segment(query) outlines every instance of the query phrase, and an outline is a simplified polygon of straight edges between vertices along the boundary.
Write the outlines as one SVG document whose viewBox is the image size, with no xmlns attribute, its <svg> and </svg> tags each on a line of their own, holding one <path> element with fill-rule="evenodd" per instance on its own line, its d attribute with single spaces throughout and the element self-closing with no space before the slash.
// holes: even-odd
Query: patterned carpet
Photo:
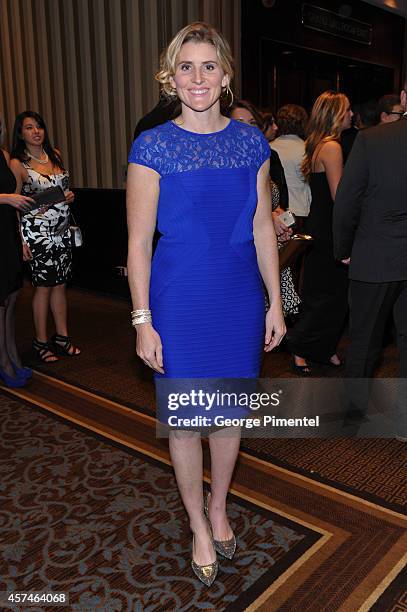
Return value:
<svg viewBox="0 0 407 612">
<path fill-rule="evenodd" d="M 189 564 L 191 541 L 181 501 L 177 492 L 172 470 L 166 466 L 109 444 L 19 401 L 0 396 L 2 418 L 0 423 L 1 523 L 0 547 L 1 567 L 0 591 L 34 591 L 69 592 L 71 609 L 80 612 L 99 610 L 181 611 L 210 609 L 238 611 L 246 607 L 322 536 L 304 526 L 237 499 L 231 499 L 229 510 L 232 525 L 238 536 L 238 550 L 234 561 L 222 560 L 218 579 L 212 589 L 207 589 L 193 576 Z"/>
<path fill-rule="evenodd" d="M 79 434 L 91 442 L 79 443 L 82 452 L 73 450 L 73 463 L 66 468 L 52 445 L 56 443 L 51 434 L 43 448 L 50 450 L 44 463 L 37 454 L 39 443 L 24 443 L 32 457 L 18 459 L 25 473 L 21 486 L 23 491 L 32 479 L 43 492 L 41 499 L 56 515 L 57 523 L 52 528 L 52 548 L 37 534 L 40 543 L 34 551 L 36 560 L 44 547 L 53 552 L 48 574 L 34 574 L 46 584 L 46 580 L 73 581 L 78 589 L 72 600 L 79 610 L 100 610 L 242 609 L 287 612 L 306 612 L 407 611 L 407 596 L 402 558 L 407 548 L 405 513 L 407 497 L 405 476 L 407 463 L 405 444 L 392 439 L 339 439 L 331 440 L 301 439 L 245 440 L 235 488 L 242 494 L 232 499 L 233 520 L 245 534 L 245 511 L 259 517 L 259 528 L 265 530 L 263 520 L 290 530 L 294 538 L 291 543 L 278 541 L 273 531 L 273 554 L 260 550 L 272 564 L 267 571 L 249 561 L 234 573 L 225 561 L 222 565 L 219 599 L 195 600 L 194 576 L 180 579 L 183 565 L 188 563 L 189 548 L 184 515 L 179 500 L 168 499 L 171 473 L 162 463 L 155 463 L 142 455 L 132 455 L 51 418 L 51 422 L 68 429 L 57 441 L 68 439 L 68 448 L 74 448 Z M 49 395 L 54 403 L 71 403 L 72 412 L 96 418 L 106 397 L 129 407 L 134 423 L 140 420 L 139 440 L 145 435 L 155 436 L 136 414 L 154 415 L 154 391 L 150 372 L 134 359 L 134 337 L 129 327 L 127 302 L 72 289 L 70 297 L 73 335 L 84 351 L 80 358 L 64 359 L 51 366 L 35 366 L 56 382 L 48 385 L 47 377 L 34 379 L 26 389 L 40 401 Z M 164 514 L 145 526 L 146 533 L 140 533 L 129 509 L 114 512 L 116 496 L 137 503 L 138 485 L 130 492 L 128 481 L 137 485 L 137 473 L 155 487 L 154 478 L 148 479 L 150 470 L 159 470 L 164 475 L 156 480 L 165 500 Z M 30 290 L 25 289 L 19 305 L 18 328 L 22 351 L 28 356 L 32 331 L 29 307 Z M 289 355 L 282 352 L 266 356 L 263 376 L 288 376 Z M 23 504 L 32 502 L 28 493 L 20 509 L 14 505 L 17 496 L 7 499 L 7 511 L 0 514 L 0 521 L 18 528 L 11 543 L 19 542 L 20 523 L 12 523 L 11 514 L 28 511 Z M 394 347 L 387 347 L 378 376 L 395 376 L 398 355 Z M 156 592 L 145 605 L 141 599 L 123 603 L 138 580 L 146 586 L 139 597 Z M 170 568 L 174 578 L 164 595 L 157 584 L 164 574 L 155 571 L 150 559 L 159 559 L 159 569 L 168 577 Z M 107 606 L 85 608 L 78 601 L 80 597 L 111 597 Z M 67 386 L 58 388 L 58 379 L 91 392 L 87 399 L 67 395 Z M 118 453 L 128 458 L 122 470 L 118 459 L 100 469 L 100 479 L 96 461 Z M 14 568 L 22 564 L 26 568 L 35 561 L 24 549 L 19 562 L 2 558 Z M 126 476 L 126 483 L 121 479 L 108 495 L 106 479 L 117 473 Z M 43 412 L 30 409 L 41 437 Z M 8 580 L 33 580 L 31 574 L 14 574 L 13 568 Z M 318 554 L 310 553 L 323 533 L 327 539 Z M 105 511 L 111 516 L 120 515 L 118 522 L 103 526 Z M 71 515 L 64 512 L 65 499 L 76 501 Z M 14 432 L 30 431 L 23 417 Z M 180 528 L 178 541 L 176 526 L 166 533 L 163 525 L 174 522 Z M 66 489 L 60 498 L 47 483 Z M 112 574 L 98 575 L 98 567 L 110 567 Z M 176 572 L 169 559 L 169 551 L 177 556 Z M 13 410 L 27 411 L 26 405 L 16 401 Z M 10 448 L 4 452 L 9 459 L 15 443 L 7 437 Z M 52 477 L 53 453 L 60 463 Z M 102 528 L 92 531 L 90 520 L 102 523 Z M 238 599 L 228 600 L 237 585 L 239 579 Z M 36 504 L 33 509 L 33 525 L 39 524 Z M 95 460 L 87 463 L 88 443 Z M 284 554 L 278 557 L 276 544 L 283 544 Z M 37 460 L 45 471 L 36 477 Z M 105 547 L 111 551 L 111 561 L 103 556 Z M 68 534 L 75 539 L 75 546 L 65 542 Z M 181 597 L 181 602 L 171 609 L 176 597 Z M 154 545 L 143 547 L 150 538 Z M 254 550 L 253 544 L 247 544 L 247 551 Z M 58 476 L 58 469 L 67 469 L 64 473 Z M 99 443 L 111 450 L 100 450 Z M 183 600 L 185 588 L 189 597 Z"/>
<path fill-rule="evenodd" d="M 222 561 L 219 583 L 208 591 L 188 572 L 190 542 L 185 517 L 168 464 L 168 451 L 164 440 L 156 440 L 154 420 L 131 410 L 123 413 L 103 398 L 37 375 L 32 383 L 31 404 L 0 393 L 0 406 L 3 416 L 0 432 L 1 451 L 0 542 L 0 589 L 69 589 L 72 609 L 77 610 L 250 610 L 289 612 L 363 612 L 370 609 L 402 611 L 405 600 L 405 585 L 400 581 L 407 551 L 407 519 L 401 514 L 343 492 L 244 453 L 240 455 L 232 487 L 229 512 L 239 539 L 239 552 L 234 562 Z M 105 441 L 51 414 L 55 409 L 77 422 L 96 423 L 106 412 L 107 434 L 138 450 L 134 453 Z M 210 466 L 207 448 L 204 455 L 206 469 Z"/>
<path fill-rule="evenodd" d="M 40 371 L 118 402 L 151 415 L 155 415 L 155 396 L 151 371 L 135 358 L 134 341 L 135 337 L 129 323 L 129 306 L 127 301 L 73 289 L 69 293 L 73 336 L 83 349 L 83 353 L 79 358 L 63 359 L 52 365 L 34 364 Z M 407 469 L 407 453 L 403 452 L 403 444 L 391 439 L 371 439 L 367 440 L 342 438 L 334 440 L 246 439 L 243 447 L 245 451 L 321 481 L 365 497 L 377 503 L 388 503 L 390 507 L 404 510 L 407 498 L 407 481 L 404 474 Z M 18 306 L 18 327 L 21 350 L 30 359 L 30 345 L 32 333 L 32 323 L 30 309 L 31 288 L 27 287 L 22 291 Z M 262 376 L 289 377 L 289 356 L 283 352 L 266 354 Z M 391 346 L 386 349 L 378 375 L 388 377 L 395 375 L 397 360 L 397 350 Z M 342 342 L 343 350 L 346 345 L 345 337 Z"/>
<path fill-rule="evenodd" d="M 386 591 L 370 609 L 373 612 L 407 612 L 407 590 L 406 586 L 407 582 L 407 570 L 403 570 L 392 584 Z"/>
<path fill-rule="evenodd" d="M 243 440 L 243 450 L 258 457 L 307 475 L 321 482 L 338 486 L 343 490 L 400 512 L 406 512 L 407 504 L 407 459 L 406 444 L 393 439 L 362 439 L 341 438 L 337 439 L 278 439 L 272 440 L 250 439 Z"/>
</svg>

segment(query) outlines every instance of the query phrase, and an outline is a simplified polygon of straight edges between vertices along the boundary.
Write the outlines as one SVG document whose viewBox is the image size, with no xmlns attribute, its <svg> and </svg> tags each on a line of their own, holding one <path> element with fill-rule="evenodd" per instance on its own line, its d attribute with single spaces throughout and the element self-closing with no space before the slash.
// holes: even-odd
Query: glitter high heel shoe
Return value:
<svg viewBox="0 0 407 612">
<path fill-rule="evenodd" d="M 207 586 L 211 586 L 215 579 L 217 575 L 219 566 L 217 560 L 210 564 L 206 565 L 197 565 L 192 556 L 191 561 L 191 566 L 194 573 L 201 582 Z M 194 535 L 193 538 L 192 551 L 194 547 Z"/>
<path fill-rule="evenodd" d="M 236 538 L 234 534 L 231 539 L 225 540 L 220 541 L 220 540 L 213 539 L 214 547 L 216 552 L 228 559 L 232 559 L 235 553 L 236 549 Z M 209 499 L 210 493 L 208 493 L 204 500 L 204 511 L 211 527 L 209 516 Z"/>
</svg>

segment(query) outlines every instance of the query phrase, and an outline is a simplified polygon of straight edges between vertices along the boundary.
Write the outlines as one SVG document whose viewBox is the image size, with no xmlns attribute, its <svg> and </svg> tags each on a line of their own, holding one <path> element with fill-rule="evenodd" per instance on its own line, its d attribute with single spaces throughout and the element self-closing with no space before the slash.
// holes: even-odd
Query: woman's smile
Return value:
<svg viewBox="0 0 407 612">
<path fill-rule="evenodd" d="M 227 85 L 228 80 L 220 66 L 215 48 L 211 44 L 203 43 L 188 42 L 183 45 L 180 51 L 175 74 L 172 78 L 172 85 L 177 91 L 177 95 L 184 104 L 193 110 L 202 112 L 210 108 L 218 101 L 222 91 L 222 87 Z"/>
</svg>

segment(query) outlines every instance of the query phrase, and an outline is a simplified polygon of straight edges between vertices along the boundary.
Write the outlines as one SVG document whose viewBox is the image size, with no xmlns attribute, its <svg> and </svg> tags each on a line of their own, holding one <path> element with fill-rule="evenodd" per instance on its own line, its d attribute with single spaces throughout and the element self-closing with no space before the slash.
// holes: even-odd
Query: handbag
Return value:
<svg viewBox="0 0 407 612">
<path fill-rule="evenodd" d="M 74 247 L 79 247 L 83 245 L 83 238 L 81 230 L 79 226 L 78 226 L 74 216 L 71 210 L 70 211 L 70 226 L 71 246 Z"/>
<path fill-rule="evenodd" d="M 21 212 L 22 215 L 29 214 L 42 214 L 48 210 L 53 205 L 62 203 L 66 201 L 65 194 L 60 186 L 56 186 L 44 190 L 38 193 L 30 194 L 28 195 L 35 201 L 31 206 L 30 210 Z"/>
<path fill-rule="evenodd" d="M 283 244 L 279 250 L 279 266 L 280 272 L 286 268 L 292 265 L 299 255 L 302 254 L 313 241 L 312 235 L 304 234 L 294 234 L 287 242 Z"/>
</svg>

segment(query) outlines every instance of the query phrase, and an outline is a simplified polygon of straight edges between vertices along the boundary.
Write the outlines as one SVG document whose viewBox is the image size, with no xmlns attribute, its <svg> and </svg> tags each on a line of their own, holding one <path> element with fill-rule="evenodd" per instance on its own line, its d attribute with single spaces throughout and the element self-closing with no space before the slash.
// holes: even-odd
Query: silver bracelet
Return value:
<svg viewBox="0 0 407 612">
<path fill-rule="evenodd" d="M 132 311 L 131 312 L 131 318 L 132 326 L 134 327 L 137 325 L 144 323 L 151 323 L 152 321 L 151 310 L 147 309 L 137 309 Z"/>
</svg>

